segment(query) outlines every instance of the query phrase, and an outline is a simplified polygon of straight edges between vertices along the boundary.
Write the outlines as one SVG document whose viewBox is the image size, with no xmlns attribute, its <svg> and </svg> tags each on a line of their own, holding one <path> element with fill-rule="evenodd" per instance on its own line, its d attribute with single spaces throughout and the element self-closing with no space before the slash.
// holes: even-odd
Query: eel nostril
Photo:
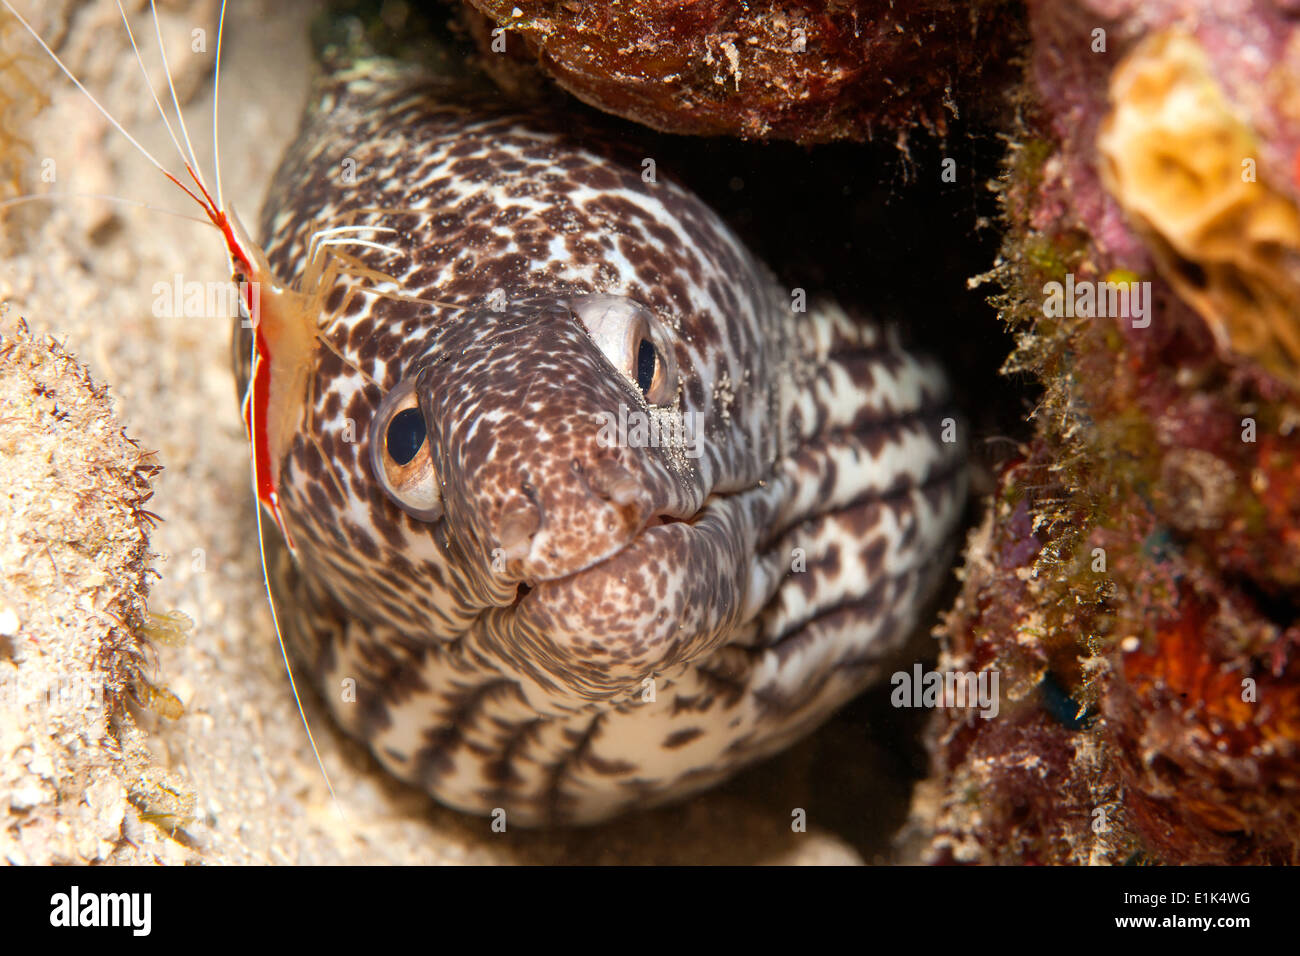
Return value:
<svg viewBox="0 0 1300 956">
<path fill-rule="evenodd" d="M 499 545 L 504 550 L 507 560 L 525 557 L 528 553 L 532 539 L 539 529 L 541 522 L 540 510 L 530 501 L 516 500 L 504 510 L 497 524 L 497 534 Z"/>
<path fill-rule="evenodd" d="M 638 505 L 648 505 L 648 494 L 632 473 L 622 466 L 612 461 L 599 462 L 595 467 L 584 470 L 576 460 L 573 464 L 573 469 L 593 493 L 619 507 Z"/>
</svg>

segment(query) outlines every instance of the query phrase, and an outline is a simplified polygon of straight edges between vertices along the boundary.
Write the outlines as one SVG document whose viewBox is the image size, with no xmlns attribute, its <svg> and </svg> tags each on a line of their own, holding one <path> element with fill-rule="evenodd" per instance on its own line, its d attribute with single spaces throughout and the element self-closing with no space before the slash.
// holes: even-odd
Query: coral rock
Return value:
<svg viewBox="0 0 1300 956">
<path fill-rule="evenodd" d="M 957 88 L 977 82 L 984 70 L 1006 61 L 997 54 L 1011 50 L 1018 29 L 1004 2 L 954 4 L 934 2 L 899 4 L 869 0 L 841 3 L 814 2 L 733 4 L 722 0 L 618 0 L 614 2 L 519 0 L 470 0 L 492 23 L 479 22 L 477 33 L 488 67 L 507 88 L 528 85 L 509 73 L 508 55 L 535 62 L 565 89 L 591 105 L 663 131 L 703 135 L 726 134 L 759 139 L 790 139 L 805 143 L 869 137 L 876 128 L 905 130 L 918 122 L 942 131 Z"/>
<path fill-rule="evenodd" d="M 1292 169 L 1300 138 L 1299 20 L 1266 0 L 1231 5 L 1184 0 L 1139 4 L 1130 0 L 1040 0 L 1030 5 L 1033 39 L 1023 109 L 1002 192 L 1008 229 L 996 275 L 1007 291 L 995 300 L 1017 337 L 1006 371 L 1036 375 L 1043 388 L 1032 439 L 1004 473 L 986 525 L 968 543 L 963 591 L 942 625 L 942 670 L 996 669 L 1006 691 L 1000 716 L 983 722 L 941 711 L 929 730 L 934 773 L 914 802 L 914 821 L 929 834 L 928 858 L 936 862 L 1159 863 L 1300 863 L 1300 373 L 1299 184 Z M 1048 289 L 1136 278 L 1145 284 L 1144 315 L 1100 311 L 1047 308 Z"/>
</svg>

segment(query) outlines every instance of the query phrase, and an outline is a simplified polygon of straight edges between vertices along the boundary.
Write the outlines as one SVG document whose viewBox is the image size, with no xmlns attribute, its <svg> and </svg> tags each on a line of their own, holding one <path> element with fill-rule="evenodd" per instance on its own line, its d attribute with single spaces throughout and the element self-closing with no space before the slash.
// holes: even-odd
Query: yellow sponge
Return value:
<svg viewBox="0 0 1300 956">
<path fill-rule="evenodd" d="M 1237 114 L 1211 73 L 1209 61 L 1196 39 L 1179 29 L 1153 35 L 1136 47 L 1111 75 L 1110 110 L 1102 124 L 1097 143 L 1103 180 L 1155 255 L 1158 268 L 1180 296 L 1205 319 L 1222 349 L 1254 360 L 1293 387 L 1300 388 L 1300 212 L 1290 198 L 1259 178 L 1255 136 Z"/>
</svg>

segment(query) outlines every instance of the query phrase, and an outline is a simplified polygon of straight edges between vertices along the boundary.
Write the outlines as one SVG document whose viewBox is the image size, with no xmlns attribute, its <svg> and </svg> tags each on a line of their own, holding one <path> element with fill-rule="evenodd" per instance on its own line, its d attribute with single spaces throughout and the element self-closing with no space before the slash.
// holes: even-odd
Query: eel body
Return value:
<svg viewBox="0 0 1300 956">
<path fill-rule="evenodd" d="M 294 548 L 274 555 L 272 570 L 285 635 L 338 720 L 393 773 L 463 811 L 505 814 L 520 825 L 594 821 L 701 789 L 798 739 L 882 673 L 944 573 L 965 494 L 963 446 L 950 435 L 955 414 L 941 369 L 902 348 L 888 329 L 814 299 L 805 311 L 708 207 L 659 171 L 563 123 L 466 102 L 398 67 L 369 61 L 322 84 L 272 186 L 261 223 L 270 267 L 319 303 L 301 406 L 292 406 L 277 468 L 282 521 Z M 247 331 L 237 334 L 237 368 L 247 383 Z"/>
</svg>

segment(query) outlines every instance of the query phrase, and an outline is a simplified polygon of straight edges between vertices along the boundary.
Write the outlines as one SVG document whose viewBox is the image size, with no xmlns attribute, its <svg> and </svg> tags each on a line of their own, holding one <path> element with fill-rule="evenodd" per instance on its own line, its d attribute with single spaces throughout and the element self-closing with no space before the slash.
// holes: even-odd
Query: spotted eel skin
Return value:
<svg viewBox="0 0 1300 956">
<path fill-rule="evenodd" d="M 311 278 L 325 292 L 308 401 L 281 469 L 281 506 L 295 550 L 271 557 L 284 634 L 344 729 L 367 744 L 385 768 L 451 806 L 479 814 L 503 808 L 513 824 L 589 823 L 695 792 L 794 742 L 882 673 L 945 573 L 965 492 L 963 445 L 940 437 L 955 415 L 944 376 L 934 363 L 903 350 L 892 333 L 815 299 L 805 312 L 700 199 L 573 124 L 466 101 L 388 61 L 365 61 L 322 82 L 271 187 L 261 226 L 273 272 L 301 284 L 325 258 L 338 267 Z M 393 399 L 420 411 L 434 506 L 404 509 L 385 489 L 379 455 L 391 454 Z M 588 327 L 592 314 L 621 330 L 639 322 L 675 373 L 652 404 L 611 345 Z M 599 415 L 699 415 L 697 458 L 679 441 L 612 443 L 599 437 Z M 393 231 L 350 234 L 373 242 L 310 247 L 318 229 L 373 224 Z M 237 343 L 237 368 L 247 382 L 247 338 Z"/>
</svg>

